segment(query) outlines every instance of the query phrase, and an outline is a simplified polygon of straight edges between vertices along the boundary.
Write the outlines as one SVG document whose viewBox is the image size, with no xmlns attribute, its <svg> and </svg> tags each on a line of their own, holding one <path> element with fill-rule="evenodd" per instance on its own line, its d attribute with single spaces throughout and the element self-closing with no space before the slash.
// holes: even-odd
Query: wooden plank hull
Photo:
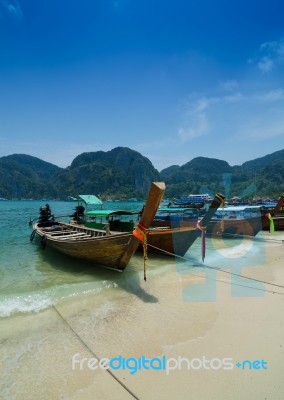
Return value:
<svg viewBox="0 0 284 400">
<path fill-rule="evenodd" d="M 46 247 L 50 247 L 65 255 L 82 260 L 87 261 L 113 269 L 123 269 L 124 265 L 120 265 L 120 259 L 126 250 L 131 238 L 132 234 L 130 233 L 112 236 L 90 237 L 92 236 L 84 237 L 86 236 L 81 237 L 67 238 L 63 237 L 62 239 L 53 237 L 49 234 L 41 230 L 35 226 L 36 231 L 41 238 L 45 237 L 44 242 Z"/>
<path fill-rule="evenodd" d="M 253 236 L 257 235 L 262 228 L 261 218 L 249 218 L 245 219 L 225 219 L 216 221 L 212 220 L 207 224 L 206 232 L 213 236 L 228 236 L 226 237 L 235 236 Z"/>
<path fill-rule="evenodd" d="M 200 231 L 195 228 L 168 228 L 164 229 L 160 228 L 150 230 L 147 236 L 148 250 L 151 251 L 169 255 L 173 255 L 184 256 L 185 254 L 200 234 Z"/>
<path fill-rule="evenodd" d="M 224 196 L 218 193 L 215 196 L 209 208 L 202 221 L 199 222 L 199 229 L 192 220 L 184 221 L 180 221 L 180 226 L 150 229 L 147 237 L 147 241 L 149 245 L 149 250 L 173 255 L 184 256 L 194 242 L 201 234 L 201 230 L 205 228 L 221 204 L 224 200 Z M 158 223 L 156 219 L 155 226 Z"/>
</svg>

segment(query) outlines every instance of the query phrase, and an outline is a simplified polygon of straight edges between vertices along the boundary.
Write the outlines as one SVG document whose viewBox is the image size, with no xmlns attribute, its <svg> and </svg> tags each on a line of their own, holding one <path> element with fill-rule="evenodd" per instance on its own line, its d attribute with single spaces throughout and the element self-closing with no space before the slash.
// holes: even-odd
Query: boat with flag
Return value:
<svg viewBox="0 0 284 400">
<path fill-rule="evenodd" d="M 262 229 L 265 230 L 270 230 L 268 231 L 273 232 L 276 230 L 284 230 L 284 192 L 279 198 L 277 203 L 272 205 L 273 204 L 264 204 L 260 207 L 262 207 Z"/>
<path fill-rule="evenodd" d="M 208 224 L 207 229 L 207 233 L 213 236 L 224 236 L 228 237 L 247 236 L 255 236 L 259 233 L 262 228 L 262 215 L 261 206 L 251 206 L 233 206 L 223 207 L 219 208 Z"/>
</svg>

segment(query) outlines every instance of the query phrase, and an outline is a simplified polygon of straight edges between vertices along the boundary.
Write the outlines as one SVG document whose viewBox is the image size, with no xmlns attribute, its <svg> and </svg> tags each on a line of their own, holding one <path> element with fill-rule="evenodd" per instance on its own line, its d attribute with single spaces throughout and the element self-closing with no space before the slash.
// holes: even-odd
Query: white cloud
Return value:
<svg viewBox="0 0 284 400">
<path fill-rule="evenodd" d="M 277 51 L 278 54 L 281 59 L 284 59 L 284 44 L 283 42 L 279 44 Z"/>
<path fill-rule="evenodd" d="M 282 89 L 276 89 L 258 95 L 255 97 L 259 100 L 265 102 L 275 102 L 279 101 L 284 100 L 284 90 Z"/>
<path fill-rule="evenodd" d="M 218 103 L 219 99 L 216 97 L 201 97 L 187 103 L 186 108 L 181 125 L 178 130 L 178 135 L 182 143 L 193 140 L 210 132 L 210 127 L 208 121 L 207 113 L 214 104 Z"/>
<path fill-rule="evenodd" d="M 235 137 L 242 141 L 245 139 L 247 140 L 247 144 L 252 141 L 263 141 L 267 139 L 271 140 L 272 138 L 274 139 L 277 137 L 283 137 L 284 133 L 284 116 L 278 115 L 277 116 L 277 112 L 272 112 L 267 115 L 258 115 L 247 116 L 245 123 L 239 126 L 237 131 Z M 281 143 L 279 143 L 279 148 L 281 148 Z"/>
<path fill-rule="evenodd" d="M 283 55 L 284 38 L 282 37 L 277 41 L 271 41 L 265 42 L 260 45 L 260 50 L 264 52 L 272 55 L 272 54 L 280 56 L 282 52 Z"/>
<path fill-rule="evenodd" d="M 1 2 L 4 8 L 8 14 L 16 18 L 21 19 L 23 16 L 23 14 L 20 3 L 16 0 L 1 0 Z"/>
<path fill-rule="evenodd" d="M 195 99 L 188 103 L 183 117 L 183 121 L 178 130 L 178 136 L 182 144 L 188 142 L 205 135 L 218 137 L 223 140 L 230 140 L 237 143 L 241 141 L 254 142 L 268 140 L 277 136 L 280 148 L 284 137 L 284 91 L 281 87 L 259 91 L 257 91 L 258 85 L 245 85 L 243 81 L 242 86 L 242 92 L 238 91 L 232 91 L 234 86 L 237 90 L 240 85 L 222 84 L 224 91 L 217 96 L 199 96 L 199 99 L 195 93 Z M 208 136 L 208 143 L 211 141 Z"/>
<path fill-rule="evenodd" d="M 235 92 L 237 93 L 232 93 L 231 95 L 227 95 L 223 97 L 224 102 L 229 103 L 234 103 L 242 101 L 243 97 L 243 95 L 239 92 Z"/>
<path fill-rule="evenodd" d="M 254 93 L 250 93 L 244 97 L 238 109 L 238 121 L 232 129 L 233 137 L 237 140 L 243 140 L 257 142 L 267 140 L 271 141 L 272 138 L 278 137 L 279 147 L 283 146 L 282 142 L 284 137 L 284 90 L 280 88 Z"/>
<path fill-rule="evenodd" d="M 229 92 L 235 91 L 238 87 L 239 84 L 238 83 L 236 80 L 227 80 L 229 81 L 222 82 L 220 85 L 221 90 L 223 90 Z"/>
<path fill-rule="evenodd" d="M 213 104 L 217 102 L 218 102 L 219 99 L 215 97 L 209 98 L 204 97 L 199 99 L 198 99 L 194 108 L 194 113 L 200 113 L 204 111 Z M 191 114 L 191 111 L 190 112 Z"/>
<path fill-rule="evenodd" d="M 180 138 L 182 142 L 195 139 L 208 133 L 210 129 L 209 130 L 209 126 L 206 115 L 204 113 L 200 113 L 195 115 L 194 119 L 190 121 L 188 121 L 188 126 L 180 127 L 178 133 Z"/>
<path fill-rule="evenodd" d="M 270 72 L 273 68 L 274 64 L 274 61 L 271 59 L 267 57 L 263 57 L 258 63 L 258 66 L 260 70 L 262 73 L 266 73 Z"/>
<path fill-rule="evenodd" d="M 283 37 L 276 41 L 271 41 L 262 43 L 259 48 L 258 54 L 256 58 L 257 65 L 262 73 L 267 73 L 271 72 L 274 68 L 283 63 L 284 59 L 284 39 Z"/>
</svg>

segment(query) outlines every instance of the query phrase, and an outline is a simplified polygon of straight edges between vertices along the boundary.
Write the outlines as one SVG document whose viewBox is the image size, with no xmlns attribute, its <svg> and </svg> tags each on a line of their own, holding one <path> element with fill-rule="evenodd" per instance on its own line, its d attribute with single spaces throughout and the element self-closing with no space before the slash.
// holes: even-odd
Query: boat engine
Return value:
<svg viewBox="0 0 284 400">
<path fill-rule="evenodd" d="M 81 205 L 75 207 L 75 211 L 72 216 L 74 220 L 78 223 L 82 222 L 84 218 L 84 214 L 85 208 Z"/>
<path fill-rule="evenodd" d="M 44 205 L 46 206 L 41 206 L 39 210 L 40 214 L 39 218 L 39 222 L 40 224 L 48 222 L 50 222 L 50 219 L 54 220 L 53 216 L 51 214 L 51 210 L 49 204 Z"/>
</svg>

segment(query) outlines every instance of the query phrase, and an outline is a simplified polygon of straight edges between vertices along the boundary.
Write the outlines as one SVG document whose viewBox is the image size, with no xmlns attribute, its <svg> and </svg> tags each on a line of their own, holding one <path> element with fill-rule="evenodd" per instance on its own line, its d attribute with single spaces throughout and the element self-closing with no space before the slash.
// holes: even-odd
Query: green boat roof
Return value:
<svg viewBox="0 0 284 400">
<path fill-rule="evenodd" d="M 86 212 L 85 215 L 91 217 L 106 217 L 112 215 L 133 215 L 137 213 L 126 210 L 107 210 L 103 209 L 101 210 L 94 210 Z"/>
<path fill-rule="evenodd" d="M 85 204 L 90 205 L 102 205 L 103 203 L 99 198 L 94 195 L 78 195 L 79 199 L 81 199 Z"/>
</svg>

